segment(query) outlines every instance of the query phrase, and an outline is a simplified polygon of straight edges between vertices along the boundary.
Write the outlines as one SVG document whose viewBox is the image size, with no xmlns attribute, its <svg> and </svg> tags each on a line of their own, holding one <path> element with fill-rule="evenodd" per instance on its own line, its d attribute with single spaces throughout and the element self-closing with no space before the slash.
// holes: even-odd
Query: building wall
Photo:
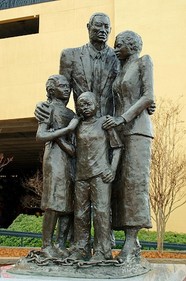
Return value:
<svg viewBox="0 0 186 281">
<path fill-rule="evenodd" d="M 36 15 L 40 15 L 40 25 L 38 34 L 16 37 L 4 39 L 0 39 L 1 46 L 0 59 L 0 67 L 1 81 L 3 81 L 0 86 L 0 102 L 1 106 L 0 115 L 0 119 L 19 118 L 29 117 L 33 116 L 35 105 L 38 101 L 45 99 L 45 83 L 49 75 L 58 73 L 59 69 L 59 59 L 61 50 L 68 47 L 75 47 L 88 42 L 88 35 L 86 25 L 91 14 L 97 11 L 103 11 L 111 17 L 111 21 L 114 22 L 113 14 L 114 16 L 113 1 L 103 0 L 88 1 L 76 0 L 59 0 L 57 1 L 9 9 L 0 11 L 0 23 L 5 20 L 9 20 Z M 114 34 L 111 34 L 109 43 L 113 45 Z"/>
<path fill-rule="evenodd" d="M 142 54 L 148 54 L 152 57 L 154 66 L 154 86 L 156 99 L 159 100 L 160 98 L 171 99 L 174 101 L 179 101 L 183 108 L 181 115 L 182 121 L 186 122 L 186 81 L 185 77 L 186 57 L 186 26 L 185 22 L 186 18 L 186 0 L 154 0 L 150 1 L 146 0 L 115 0 L 114 5 L 115 9 L 115 13 L 114 17 L 115 21 L 115 34 L 125 30 L 133 30 L 141 35 L 144 43 Z M 186 233 L 186 225 L 184 215 L 186 212 L 186 203 L 185 205 L 176 210 L 172 213 L 167 225 L 167 230 L 169 230 Z M 183 140 L 184 147 L 186 147 L 186 128 L 185 130 L 185 136 Z"/>
<path fill-rule="evenodd" d="M 186 87 L 185 71 L 186 59 L 185 51 L 186 49 L 186 29 L 185 20 L 186 0 L 154 0 L 149 2 L 149 0 L 79 0 L 59 0 L 57 1 L 15 8 L 0 11 L 0 16 L 1 22 L 18 18 L 36 15 L 40 15 L 40 25 L 38 34 L 10 38 L 4 39 L 0 39 L 1 46 L 0 57 L 0 74 L 1 78 L 0 91 L 0 119 L 6 119 L 32 117 L 35 105 L 39 101 L 45 99 L 45 83 L 49 75 L 58 73 L 60 53 L 62 49 L 81 45 L 88 42 L 88 34 L 86 28 L 86 24 L 91 14 L 100 11 L 104 12 L 110 16 L 112 25 L 112 31 L 109 40 L 109 45 L 113 46 L 116 34 L 127 29 L 135 31 L 142 36 L 144 43 L 142 54 L 150 54 L 153 59 L 154 67 L 155 94 L 158 100 L 161 97 L 170 98 L 175 100 L 182 96 L 181 101 L 184 106 L 186 99 L 185 91 Z M 186 232 L 186 227 L 183 216 L 186 211 L 186 205 L 173 213 L 168 223 L 168 229 L 173 231 Z M 183 109 L 182 118 L 186 121 L 186 111 Z M 69 106 L 73 107 L 72 99 Z"/>
</svg>

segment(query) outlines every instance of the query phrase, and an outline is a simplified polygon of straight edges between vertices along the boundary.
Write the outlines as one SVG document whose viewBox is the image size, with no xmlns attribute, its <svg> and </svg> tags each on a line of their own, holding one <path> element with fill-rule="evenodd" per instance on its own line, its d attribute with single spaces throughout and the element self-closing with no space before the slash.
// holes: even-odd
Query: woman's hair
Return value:
<svg viewBox="0 0 186 281">
<path fill-rule="evenodd" d="M 119 38 L 121 38 L 121 40 L 129 45 L 132 54 L 135 53 L 140 53 L 142 49 L 143 43 L 141 36 L 136 33 L 132 31 L 126 31 L 119 33 L 116 37 L 116 41 Z"/>
</svg>

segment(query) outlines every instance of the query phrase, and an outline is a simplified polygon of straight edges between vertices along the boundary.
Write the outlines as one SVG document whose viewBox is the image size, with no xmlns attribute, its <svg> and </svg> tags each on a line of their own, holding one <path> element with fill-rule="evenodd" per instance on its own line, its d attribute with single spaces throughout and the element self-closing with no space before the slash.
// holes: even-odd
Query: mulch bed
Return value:
<svg viewBox="0 0 186 281">
<path fill-rule="evenodd" d="M 164 251 L 163 253 L 159 253 L 158 251 L 142 251 L 142 256 L 148 259 L 148 258 L 151 259 L 186 259 L 186 253 L 178 252 L 168 252 Z M 22 257 L 26 256 L 31 249 L 32 248 L 25 248 L 7 247 L 0 247 L 0 258 L 7 257 Z M 116 250 L 114 251 L 113 252 L 113 256 L 116 256 L 118 253 L 118 251 Z M 35 247 L 34 249 L 36 249 Z"/>
</svg>

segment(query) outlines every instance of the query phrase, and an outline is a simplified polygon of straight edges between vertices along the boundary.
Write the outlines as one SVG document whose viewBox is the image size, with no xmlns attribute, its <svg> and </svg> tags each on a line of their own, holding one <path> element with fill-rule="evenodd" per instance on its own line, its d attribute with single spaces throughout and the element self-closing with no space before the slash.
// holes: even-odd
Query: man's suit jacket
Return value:
<svg viewBox="0 0 186 281">
<path fill-rule="evenodd" d="M 59 73 L 65 76 L 69 82 L 71 87 L 73 91 L 74 100 L 75 104 L 78 97 L 81 93 L 88 91 L 93 91 L 93 84 L 94 82 L 92 78 L 93 70 L 93 60 L 90 55 L 89 48 L 89 44 L 87 44 L 77 48 L 72 48 L 63 50 L 60 59 L 60 69 Z M 100 88 L 100 93 L 95 93 L 98 103 L 99 111 L 102 113 L 99 115 L 103 116 L 107 114 L 111 114 L 112 116 L 114 106 L 113 104 L 112 85 L 115 78 L 117 74 L 118 61 L 114 52 L 113 49 L 107 46 L 107 52 L 105 58 L 104 68 L 102 71 L 101 83 Z"/>
</svg>

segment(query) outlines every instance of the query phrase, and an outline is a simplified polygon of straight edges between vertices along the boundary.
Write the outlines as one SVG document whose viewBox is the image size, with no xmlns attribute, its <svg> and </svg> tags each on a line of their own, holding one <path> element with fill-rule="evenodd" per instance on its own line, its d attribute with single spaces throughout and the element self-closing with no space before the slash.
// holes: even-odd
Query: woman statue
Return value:
<svg viewBox="0 0 186 281">
<path fill-rule="evenodd" d="M 125 234 L 125 243 L 118 257 L 124 261 L 134 259 L 140 256 L 140 246 L 137 237 L 138 231 L 142 228 L 151 228 L 151 224 L 149 198 L 149 179 L 150 171 L 151 143 L 153 136 L 151 123 L 147 108 L 154 102 L 153 91 L 153 68 L 151 58 L 147 55 L 139 57 L 142 47 L 142 40 L 140 36 L 134 32 L 130 31 L 126 31 L 118 34 L 115 43 L 115 52 L 120 62 L 121 67 L 118 75 L 113 85 L 113 89 L 115 102 L 115 117 L 108 116 L 103 125 L 103 129 L 109 129 L 115 126 L 123 143 L 123 151 L 121 161 L 113 187 L 113 199 L 112 203 L 113 221 L 113 229 L 118 230 L 124 230 Z"/>
</svg>

